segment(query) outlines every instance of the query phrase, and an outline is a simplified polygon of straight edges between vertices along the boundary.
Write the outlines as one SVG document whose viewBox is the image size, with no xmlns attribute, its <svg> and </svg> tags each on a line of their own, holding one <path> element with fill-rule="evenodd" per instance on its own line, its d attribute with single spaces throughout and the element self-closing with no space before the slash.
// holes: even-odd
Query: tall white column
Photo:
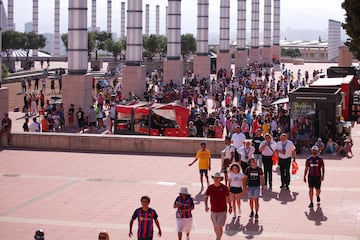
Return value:
<svg viewBox="0 0 360 240">
<path fill-rule="evenodd" d="M 91 31 L 96 31 L 96 12 L 97 14 L 96 7 L 96 0 L 92 0 L 91 13 Z"/>
<path fill-rule="evenodd" d="M 165 36 L 168 37 L 168 6 L 166 6 L 166 8 L 165 13 L 166 11 L 165 18 Z"/>
<path fill-rule="evenodd" d="M 150 20 L 150 5 L 148 4 L 146 4 L 145 9 L 145 35 L 149 36 Z"/>
<path fill-rule="evenodd" d="M 251 39 L 250 58 L 250 62 L 259 62 L 260 58 L 259 39 L 259 10 L 260 0 L 252 0 L 251 15 Z"/>
<path fill-rule="evenodd" d="M 54 13 L 55 11 L 54 18 L 54 56 L 59 56 L 60 54 L 60 0 L 55 0 L 55 6 Z"/>
<path fill-rule="evenodd" d="M 264 3 L 264 43 L 262 51 L 262 62 L 266 64 L 270 64 L 272 62 L 271 57 L 272 59 L 271 44 L 271 10 L 272 6 L 271 4 L 272 0 L 265 0 Z"/>
<path fill-rule="evenodd" d="M 121 39 L 123 37 L 125 37 L 125 19 L 126 21 L 125 12 L 125 2 L 121 2 L 121 28 L 120 35 Z"/>
<path fill-rule="evenodd" d="M 127 40 L 126 55 L 127 65 L 131 64 L 132 65 L 134 64 L 139 65 L 142 61 L 142 18 L 142 0 L 128 0 L 127 20 Z"/>
<path fill-rule="evenodd" d="M 235 56 L 235 64 L 236 68 L 245 68 L 247 65 L 247 61 L 248 55 L 247 57 L 246 42 L 246 0 L 238 0 L 237 9 L 237 50 Z"/>
<path fill-rule="evenodd" d="M 8 0 L 8 23 L 7 30 L 11 30 L 13 31 L 15 30 L 14 21 L 14 0 Z"/>
<path fill-rule="evenodd" d="M 183 75 L 183 63 L 181 60 L 181 0 L 168 0 L 168 30 L 167 53 L 167 59 L 164 64 L 164 80 L 166 84 L 171 80 L 178 85 L 182 85 Z"/>
<path fill-rule="evenodd" d="M 38 14 L 39 16 L 38 12 L 39 12 L 38 0 L 33 0 L 33 8 L 32 25 L 32 29 L 33 27 L 32 31 L 36 33 L 37 35 L 38 33 Z M 38 50 L 37 49 L 33 49 L 32 52 L 32 56 L 37 56 L 38 52 Z"/>
<path fill-rule="evenodd" d="M 273 23 L 273 45 L 272 54 L 274 57 L 273 61 L 278 62 L 280 62 L 281 55 L 280 40 L 280 0 L 274 0 L 274 4 Z"/>
<path fill-rule="evenodd" d="M 210 72 L 210 60 L 208 52 L 209 20 L 209 0 L 198 0 L 197 5 L 198 9 L 197 22 L 197 52 L 194 61 L 194 71 L 195 75 L 203 76 L 208 77 Z"/>
<path fill-rule="evenodd" d="M 68 59 L 68 71 L 70 75 L 85 74 L 87 73 L 88 65 L 88 47 L 87 20 L 87 0 L 69 0 L 69 5 L 68 12 L 69 10 L 68 31 L 68 47 L 67 51 Z"/>
<path fill-rule="evenodd" d="M 63 81 L 62 96 L 64 109 L 68 109 L 73 103 L 76 109 L 82 108 L 84 112 L 87 112 L 92 104 L 92 76 L 87 74 L 88 62 L 88 45 L 87 4 L 87 0 L 68 0 L 68 47 L 67 51 L 68 61 L 68 74 L 62 76 L 62 83 Z M 69 123 L 65 122 L 66 126 Z"/>
<path fill-rule="evenodd" d="M 223 68 L 227 70 L 230 70 L 231 61 L 230 57 L 230 53 L 229 49 L 230 45 L 230 0 L 220 0 L 220 47 L 218 56 L 217 61 L 217 71 Z"/>
<path fill-rule="evenodd" d="M 107 2 L 107 32 L 110 33 L 112 32 L 112 2 L 113 1 L 109 0 Z"/>
<path fill-rule="evenodd" d="M 146 67 L 142 65 L 143 55 L 143 39 L 142 35 L 143 27 L 143 0 L 128 0 L 127 3 L 128 8 L 127 11 L 127 29 L 126 38 L 127 42 L 126 55 L 126 65 L 123 69 L 123 94 L 127 96 L 128 92 L 132 92 L 141 98 L 145 90 L 145 86 Z"/>
<path fill-rule="evenodd" d="M 158 5 L 156 5 L 156 35 L 160 35 L 160 6 Z"/>
</svg>

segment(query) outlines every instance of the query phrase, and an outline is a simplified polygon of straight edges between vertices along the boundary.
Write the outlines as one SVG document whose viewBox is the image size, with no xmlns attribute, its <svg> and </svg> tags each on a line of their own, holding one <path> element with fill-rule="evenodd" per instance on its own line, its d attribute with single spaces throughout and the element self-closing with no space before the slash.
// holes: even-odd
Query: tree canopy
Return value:
<svg viewBox="0 0 360 240">
<path fill-rule="evenodd" d="M 360 1 L 358 0 L 345 0 L 342 4 L 342 8 L 346 11 L 346 14 L 345 23 L 342 24 L 342 26 L 346 31 L 349 37 L 349 38 L 346 43 L 350 50 L 355 56 L 358 59 L 360 59 Z"/>
<path fill-rule="evenodd" d="M 181 53 L 183 56 L 183 57 L 188 54 L 194 54 L 196 51 L 196 40 L 192 34 L 183 34 L 185 35 L 181 35 Z"/>
</svg>

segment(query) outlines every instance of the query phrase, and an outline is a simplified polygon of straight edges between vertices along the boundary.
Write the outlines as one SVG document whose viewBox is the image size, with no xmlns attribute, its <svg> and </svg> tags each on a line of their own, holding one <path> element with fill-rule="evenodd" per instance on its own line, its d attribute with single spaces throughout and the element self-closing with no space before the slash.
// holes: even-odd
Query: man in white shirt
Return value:
<svg viewBox="0 0 360 240">
<path fill-rule="evenodd" d="M 252 141 L 251 139 L 247 139 L 246 141 L 245 139 L 245 146 L 243 146 L 238 149 L 237 150 L 240 156 L 241 163 L 241 167 L 244 174 L 246 169 L 248 166 L 249 168 L 249 159 L 254 158 L 255 147 L 251 146 Z"/>
<path fill-rule="evenodd" d="M 235 148 L 231 143 L 231 138 L 228 136 L 226 136 L 225 139 L 225 147 L 222 151 L 221 153 L 222 155 L 222 165 L 221 163 L 222 170 L 223 174 L 224 172 L 225 180 L 225 185 L 227 185 L 228 177 L 228 173 L 227 171 L 230 165 L 235 159 Z"/>
<path fill-rule="evenodd" d="M 272 157 L 275 151 L 276 147 L 276 142 L 274 141 L 269 133 L 265 133 L 265 140 L 260 143 L 259 149 L 262 155 L 262 160 L 264 168 L 265 182 L 265 186 L 269 185 L 269 189 L 272 189 L 272 166 L 273 164 Z"/>
<path fill-rule="evenodd" d="M 289 190 L 290 178 L 290 173 L 291 159 L 292 157 L 294 162 L 296 158 L 296 154 L 295 147 L 293 143 L 293 142 L 287 139 L 287 135 L 283 132 L 280 136 L 280 140 L 276 145 L 276 149 L 275 149 L 278 153 L 279 157 L 279 161 L 281 180 L 281 184 L 280 188 L 285 188 L 283 189 Z"/>
<path fill-rule="evenodd" d="M 239 125 L 237 125 L 235 131 L 232 135 L 231 142 L 232 140 L 232 143 L 236 149 L 238 149 L 243 146 L 244 146 L 244 143 L 246 139 L 246 137 L 242 132 L 241 134 L 241 129 Z"/>
</svg>

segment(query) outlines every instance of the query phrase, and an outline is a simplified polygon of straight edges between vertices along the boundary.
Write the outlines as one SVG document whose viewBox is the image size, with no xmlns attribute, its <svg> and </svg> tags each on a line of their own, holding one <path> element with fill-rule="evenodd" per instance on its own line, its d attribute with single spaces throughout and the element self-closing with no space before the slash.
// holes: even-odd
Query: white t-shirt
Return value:
<svg viewBox="0 0 360 240">
<path fill-rule="evenodd" d="M 234 152 L 235 152 L 235 147 L 232 145 L 228 145 L 224 148 L 223 152 L 224 150 L 224 159 L 231 159 L 231 153 Z"/>
<path fill-rule="evenodd" d="M 260 149 L 265 145 L 267 144 L 267 145 L 262 151 L 262 155 L 267 156 L 272 156 L 274 151 L 275 151 L 276 147 L 276 142 L 273 140 L 272 139 L 268 145 L 267 142 L 266 140 L 265 140 L 261 142 L 259 148 Z"/>
<path fill-rule="evenodd" d="M 279 158 L 286 159 L 286 158 L 290 158 L 292 157 L 292 153 L 295 149 L 295 147 L 292 141 L 288 140 L 284 141 L 286 142 L 278 141 L 276 145 L 276 150 L 280 151 L 279 152 Z M 285 151 L 285 153 L 283 153 L 283 148 Z"/>
<path fill-rule="evenodd" d="M 238 187 L 236 188 L 242 187 L 242 183 L 243 179 L 245 176 L 244 174 L 240 172 L 236 174 L 232 172 L 230 172 L 228 176 L 228 179 L 231 179 L 231 182 L 230 187 Z"/>
<path fill-rule="evenodd" d="M 234 146 L 238 149 L 244 145 L 244 141 L 246 140 L 246 136 L 242 133 L 233 133 L 232 135 L 232 139 L 231 139 Z"/>
<path fill-rule="evenodd" d="M 247 148 L 244 146 L 237 149 L 237 150 L 240 155 L 240 160 L 244 162 L 249 162 L 249 159 L 254 157 L 255 148 L 252 146 L 251 146 L 248 148 Z"/>
</svg>

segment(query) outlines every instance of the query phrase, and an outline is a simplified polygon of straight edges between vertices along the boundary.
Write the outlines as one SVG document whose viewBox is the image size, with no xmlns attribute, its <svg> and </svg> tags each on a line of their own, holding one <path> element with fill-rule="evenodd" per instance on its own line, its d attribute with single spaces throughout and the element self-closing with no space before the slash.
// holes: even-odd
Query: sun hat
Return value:
<svg viewBox="0 0 360 240">
<path fill-rule="evenodd" d="M 188 189 L 185 187 L 181 187 L 179 193 L 180 194 L 191 195 L 188 193 Z"/>
<path fill-rule="evenodd" d="M 223 179 L 223 177 L 220 172 L 216 172 L 212 177 L 213 178 L 221 178 L 222 181 Z"/>
<path fill-rule="evenodd" d="M 322 139 L 320 137 L 316 140 L 318 141 L 322 141 Z"/>
<path fill-rule="evenodd" d="M 310 149 L 313 150 L 319 151 L 319 148 L 316 146 L 314 146 Z"/>
</svg>

